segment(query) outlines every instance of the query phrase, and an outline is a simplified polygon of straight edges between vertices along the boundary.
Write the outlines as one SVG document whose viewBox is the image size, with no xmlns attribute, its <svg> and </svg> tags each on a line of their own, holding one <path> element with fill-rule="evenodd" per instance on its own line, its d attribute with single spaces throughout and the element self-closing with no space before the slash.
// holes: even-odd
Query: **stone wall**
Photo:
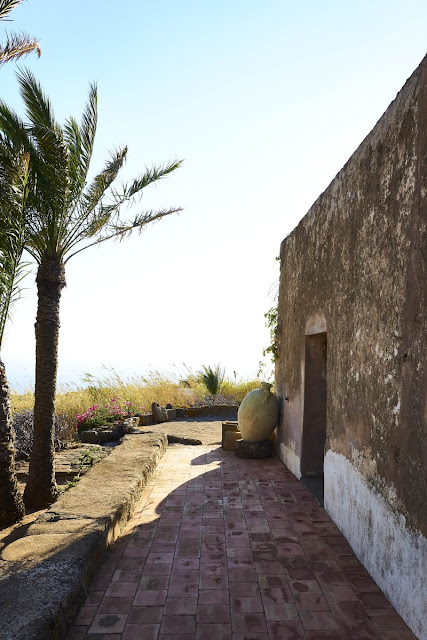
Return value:
<svg viewBox="0 0 427 640">
<path fill-rule="evenodd" d="M 319 473 L 318 465 L 324 463 L 325 506 L 375 580 L 417 636 L 426 640 L 427 600 L 427 433 L 427 92 L 427 61 L 426 57 L 365 140 L 292 233 L 282 242 L 279 305 L 279 357 L 276 370 L 276 388 L 281 406 L 281 420 L 277 434 L 277 453 L 297 477 Z"/>
</svg>

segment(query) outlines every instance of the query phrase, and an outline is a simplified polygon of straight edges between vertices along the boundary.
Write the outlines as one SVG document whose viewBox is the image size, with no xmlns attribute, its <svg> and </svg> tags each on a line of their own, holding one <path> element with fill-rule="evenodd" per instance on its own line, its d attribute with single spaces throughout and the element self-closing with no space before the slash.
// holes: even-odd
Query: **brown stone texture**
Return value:
<svg viewBox="0 0 427 640">
<path fill-rule="evenodd" d="M 276 389 L 281 406 L 281 421 L 277 434 L 277 451 L 292 451 L 296 460 L 310 471 L 315 463 L 303 453 L 303 427 L 309 429 L 302 414 L 311 407 L 303 393 L 311 383 L 306 376 L 311 356 L 310 335 L 323 333 L 327 342 L 327 382 L 325 451 L 334 451 L 357 463 L 358 470 L 368 478 L 392 509 L 402 514 L 409 529 L 427 536 L 427 496 L 425 480 L 427 456 L 426 420 L 427 404 L 427 61 L 425 58 L 371 132 L 296 228 L 282 243 L 279 303 L 279 357 L 276 370 Z"/>
<path fill-rule="evenodd" d="M 241 435 L 239 431 L 226 431 L 223 437 L 223 439 L 222 446 L 225 451 L 234 451 L 235 449 L 236 441 L 241 439 Z"/>
<path fill-rule="evenodd" d="M 240 439 L 235 442 L 235 450 L 236 456 L 243 458 L 247 458 L 258 459 L 271 457 L 273 453 L 273 445 L 272 441 L 268 439 L 258 442 L 250 442 Z"/>
</svg>

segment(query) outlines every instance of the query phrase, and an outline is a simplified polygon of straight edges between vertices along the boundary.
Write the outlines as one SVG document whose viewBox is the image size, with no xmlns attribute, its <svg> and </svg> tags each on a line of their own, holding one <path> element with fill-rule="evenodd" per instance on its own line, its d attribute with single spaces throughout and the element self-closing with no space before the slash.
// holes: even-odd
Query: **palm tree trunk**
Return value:
<svg viewBox="0 0 427 640">
<path fill-rule="evenodd" d="M 11 524 L 16 522 L 22 518 L 25 514 L 24 506 L 20 492 L 19 494 L 15 470 L 15 459 L 14 436 L 11 426 L 10 397 L 10 392 L 4 365 L 0 359 L 0 524 Z"/>
<path fill-rule="evenodd" d="M 38 301 L 37 317 L 35 326 L 36 344 L 35 402 L 34 411 L 34 434 L 32 451 L 30 460 L 28 481 L 24 494 L 24 501 L 27 507 L 36 508 L 45 508 L 57 499 L 58 491 L 55 480 L 54 463 L 54 430 L 56 385 L 58 357 L 59 311 L 60 298 L 62 289 L 65 285 L 65 272 L 63 263 L 54 258 L 46 263 L 40 264 L 37 275 Z"/>
</svg>

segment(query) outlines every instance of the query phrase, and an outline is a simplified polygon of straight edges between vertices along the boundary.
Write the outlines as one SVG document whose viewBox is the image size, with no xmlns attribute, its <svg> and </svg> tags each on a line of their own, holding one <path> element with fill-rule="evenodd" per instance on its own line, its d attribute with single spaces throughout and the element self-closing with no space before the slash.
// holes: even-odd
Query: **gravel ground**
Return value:
<svg viewBox="0 0 427 640">
<path fill-rule="evenodd" d="M 221 445 L 222 431 L 222 422 L 232 420 L 236 420 L 236 415 L 232 416 L 218 416 L 195 418 L 189 418 L 184 420 L 158 424 L 147 428 L 151 430 L 157 430 L 175 436 L 179 437 L 197 439 L 201 441 L 203 445 Z"/>
</svg>

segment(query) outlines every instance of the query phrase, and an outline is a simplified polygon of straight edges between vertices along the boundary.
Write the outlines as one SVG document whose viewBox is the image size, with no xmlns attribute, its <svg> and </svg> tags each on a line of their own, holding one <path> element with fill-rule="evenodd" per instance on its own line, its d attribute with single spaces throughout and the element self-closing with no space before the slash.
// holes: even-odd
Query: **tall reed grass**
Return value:
<svg viewBox="0 0 427 640">
<path fill-rule="evenodd" d="M 208 393 L 204 384 L 200 382 L 197 375 L 189 373 L 184 381 L 172 374 L 153 371 L 147 376 L 122 379 L 116 371 L 109 368 L 100 376 L 86 374 L 78 386 L 61 386 L 58 390 L 56 400 L 56 412 L 66 424 L 65 437 L 70 437 L 76 429 L 76 415 L 86 411 L 92 404 L 104 404 L 114 397 L 122 403 L 130 400 L 133 405 L 138 407 L 139 413 L 150 413 L 153 401 L 164 406 L 169 403 L 175 407 L 197 406 L 206 404 L 239 403 L 250 390 L 259 387 L 259 380 L 237 381 L 226 379 L 222 383 L 220 392 L 214 396 Z M 34 409 L 34 393 L 28 390 L 23 393 L 12 392 L 11 399 L 12 413 L 17 414 L 29 409 Z"/>
</svg>

